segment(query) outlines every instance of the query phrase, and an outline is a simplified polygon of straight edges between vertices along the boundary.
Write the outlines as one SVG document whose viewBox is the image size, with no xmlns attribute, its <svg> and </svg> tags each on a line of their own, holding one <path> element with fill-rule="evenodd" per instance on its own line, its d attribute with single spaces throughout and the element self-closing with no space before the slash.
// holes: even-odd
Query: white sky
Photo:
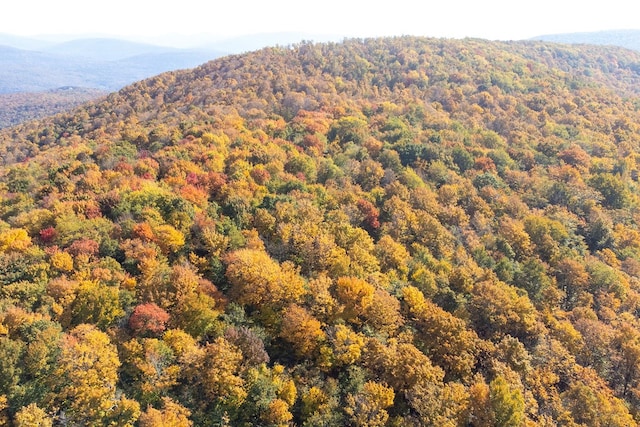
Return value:
<svg viewBox="0 0 640 427">
<path fill-rule="evenodd" d="M 319 2 L 305 2 L 301 0 L 181 0 L 169 2 L 158 0 L 111 0 L 103 2 L 93 2 L 85 0 L 11 0 L 4 2 L 0 16 L 0 32 L 20 35 L 98 33 L 111 35 L 147 37 L 168 34 L 195 34 L 210 33 L 223 37 L 270 32 L 299 32 L 359 37 L 409 34 L 439 37 L 477 37 L 491 39 L 521 39 L 543 34 L 621 29 L 640 29 L 640 3 L 633 0 L 539 0 L 523 2 L 502 0 L 394 0 L 390 1 L 374 0 L 323 0 Z"/>
</svg>

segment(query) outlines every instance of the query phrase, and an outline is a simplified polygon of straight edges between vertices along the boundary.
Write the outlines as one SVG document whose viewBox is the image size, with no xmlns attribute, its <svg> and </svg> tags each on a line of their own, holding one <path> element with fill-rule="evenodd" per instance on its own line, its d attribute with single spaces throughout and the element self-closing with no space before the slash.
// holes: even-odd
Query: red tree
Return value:
<svg viewBox="0 0 640 427">
<path fill-rule="evenodd" d="M 166 323 L 170 317 L 168 313 L 154 303 L 145 303 L 137 306 L 131 315 L 129 321 L 129 326 L 136 335 L 158 335 L 164 331 L 166 327 Z"/>
</svg>

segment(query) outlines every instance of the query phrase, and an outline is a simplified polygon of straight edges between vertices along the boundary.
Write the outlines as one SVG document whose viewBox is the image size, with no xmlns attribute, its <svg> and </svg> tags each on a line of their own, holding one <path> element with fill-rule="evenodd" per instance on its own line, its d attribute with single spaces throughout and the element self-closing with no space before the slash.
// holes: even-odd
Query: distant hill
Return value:
<svg viewBox="0 0 640 427">
<path fill-rule="evenodd" d="M 34 50 L 40 50 L 55 44 L 56 42 L 52 40 L 46 40 L 38 38 L 26 37 L 3 33 L 0 33 L 0 46 L 7 46 L 19 49 Z"/>
<path fill-rule="evenodd" d="M 27 121 L 66 111 L 80 104 L 107 94 L 133 82 L 167 71 L 194 67 L 224 54 L 212 48 L 184 49 L 106 38 L 90 38 L 67 41 L 59 43 L 55 41 L 0 34 L 0 129 Z"/>
<path fill-rule="evenodd" d="M 640 51 L 640 30 L 609 30 L 611 31 L 588 32 L 543 35 L 532 38 L 532 40 L 546 41 L 559 43 L 576 44 L 583 44 L 606 45 L 619 46 L 634 50 Z"/>
<path fill-rule="evenodd" d="M 59 56 L 38 51 L 33 51 L 4 46 L 0 46 L 0 93 L 40 91 L 52 89 L 63 86 L 75 86 L 94 87 L 106 89 L 108 84 L 99 82 L 96 75 L 100 68 L 95 64 L 82 59 Z"/>
<path fill-rule="evenodd" d="M 142 55 L 168 53 L 179 53 L 181 49 L 167 47 L 140 43 L 124 40 L 105 38 L 91 38 L 87 39 L 79 39 L 53 45 L 42 49 L 47 53 L 70 56 L 87 58 L 102 61 L 116 61 L 135 56 Z"/>
<path fill-rule="evenodd" d="M 105 39 L 92 39 L 75 41 L 51 46 L 38 50 L 30 50 L 7 46 L 0 46 L 0 93 L 39 92 L 67 86 L 92 88 L 107 91 L 117 90 L 126 85 L 163 72 L 179 69 L 191 68 L 223 55 L 223 52 L 207 49 L 178 49 Z"/>
<path fill-rule="evenodd" d="M 69 87 L 62 87 L 56 89 L 43 92 L 27 92 L 4 94 L 0 94 L 0 128 L 9 127 L 26 121 L 53 115 L 67 110 L 86 102 L 106 95 L 107 91 L 102 91 L 98 89 L 93 89 Z"/>
</svg>

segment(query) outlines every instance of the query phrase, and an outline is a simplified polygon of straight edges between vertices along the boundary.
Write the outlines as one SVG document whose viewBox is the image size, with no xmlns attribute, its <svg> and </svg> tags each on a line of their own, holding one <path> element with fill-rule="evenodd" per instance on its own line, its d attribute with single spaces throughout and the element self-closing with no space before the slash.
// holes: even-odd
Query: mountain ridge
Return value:
<svg viewBox="0 0 640 427">
<path fill-rule="evenodd" d="M 640 30 L 631 29 L 627 30 L 612 30 L 592 32 L 565 33 L 557 34 L 550 34 L 533 37 L 532 40 L 536 40 L 570 44 L 589 44 L 615 46 L 619 46 L 638 51 L 640 50 Z"/>
<path fill-rule="evenodd" d="M 109 61 L 117 61 L 144 54 L 153 54 L 178 52 L 180 49 L 163 46 L 142 43 L 124 40 L 105 38 L 83 38 L 56 44 L 46 47 L 42 50 L 48 53 L 57 54 L 68 56 L 82 57 L 94 60 Z"/>
</svg>

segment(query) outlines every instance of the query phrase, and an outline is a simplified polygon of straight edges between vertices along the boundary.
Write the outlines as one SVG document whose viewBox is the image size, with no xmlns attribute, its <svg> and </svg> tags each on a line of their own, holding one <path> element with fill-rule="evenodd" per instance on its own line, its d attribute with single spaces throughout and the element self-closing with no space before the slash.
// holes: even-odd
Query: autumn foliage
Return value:
<svg viewBox="0 0 640 427">
<path fill-rule="evenodd" d="M 638 211 L 640 156 L 640 54 L 611 47 L 564 46 L 533 42 L 498 42 L 402 37 L 276 47 L 215 60 L 195 69 L 168 73 L 137 83 L 69 113 L 0 131 L 0 425 L 125 426 L 597 426 L 630 427 L 640 423 L 640 229 Z"/>
<path fill-rule="evenodd" d="M 166 327 L 166 324 L 170 317 L 168 313 L 154 303 L 140 304 L 135 308 L 129 319 L 129 326 L 136 335 L 157 335 L 163 333 Z"/>
</svg>

